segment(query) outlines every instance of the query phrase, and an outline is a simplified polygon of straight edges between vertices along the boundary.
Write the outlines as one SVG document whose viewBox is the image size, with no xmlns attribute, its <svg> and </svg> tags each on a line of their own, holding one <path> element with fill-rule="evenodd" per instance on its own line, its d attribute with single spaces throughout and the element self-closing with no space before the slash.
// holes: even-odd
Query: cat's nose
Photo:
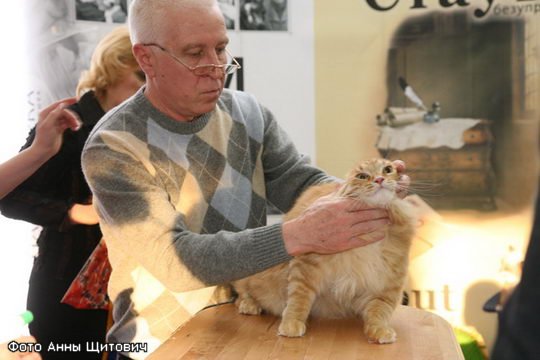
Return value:
<svg viewBox="0 0 540 360">
<path fill-rule="evenodd" d="M 374 180 L 374 182 L 380 185 L 384 180 L 384 178 L 380 176 L 378 178 L 377 176 Z"/>
</svg>

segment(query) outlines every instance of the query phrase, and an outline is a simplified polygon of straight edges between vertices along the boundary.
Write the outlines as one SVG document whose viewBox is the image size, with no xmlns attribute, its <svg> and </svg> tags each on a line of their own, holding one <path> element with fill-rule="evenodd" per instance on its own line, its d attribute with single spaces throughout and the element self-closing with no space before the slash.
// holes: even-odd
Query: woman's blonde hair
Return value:
<svg viewBox="0 0 540 360">
<path fill-rule="evenodd" d="M 139 67 L 133 55 L 129 32 L 127 26 L 121 26 L 114 29 L 101 40 L 97 45 L 92 56 L 89 70 L 82 72 L 76 91 L 78 97 L 90 90 L 94 91 L 97 98 L 100 99 L 105 96 L 109 86 L 114 85 L 126 74 L 126 71 L 137 70 Z"/>
</svg>

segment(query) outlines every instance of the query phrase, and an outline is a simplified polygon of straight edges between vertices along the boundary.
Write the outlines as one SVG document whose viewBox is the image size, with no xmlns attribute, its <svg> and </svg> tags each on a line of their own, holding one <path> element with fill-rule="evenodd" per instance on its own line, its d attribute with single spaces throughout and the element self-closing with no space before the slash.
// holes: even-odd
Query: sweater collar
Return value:
<svg viewBox="0 0 540 360">
<path fill-rule="evenodd" d="M 210 120 L 216 110 L 200 115 L 188 122 L 178 121 L 170 117 L 154 107 L 152 103 L 148 100 L 144 94 L 145 86 L 142 86 L 134 96 L 133 99 L 134 104 L 140 109 L 142 113 L 146 112 L 150 118 L 156 122 L 165 129 L 182 134 L 193 134 L 198 132 L 203 129 Z"/>
</svg>

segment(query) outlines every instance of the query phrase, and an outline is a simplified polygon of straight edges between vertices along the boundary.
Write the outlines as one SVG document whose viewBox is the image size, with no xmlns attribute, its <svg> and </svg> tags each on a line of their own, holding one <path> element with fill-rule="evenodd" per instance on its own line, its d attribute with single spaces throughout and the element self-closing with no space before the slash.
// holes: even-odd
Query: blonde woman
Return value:
<svg viewBox="0 0 540 360">
<path fill-rule="evenodd" d="M 44 360 L 57 359 L 100 359 L 101 355 L 94 352 L 86 352 L 86 342 L 105 342 L 107 310 L 81 310 L 59 303 L 67 289 L 101 238 L 97 215 L 92 205 L 91 193 L 82 173 L 80 159 L 83 146 L 93 127 L 104 114 L 136 92 L 144 82 L 144 75 L 140 70 L 132 54 L 129 34 L 126 27 L 118 27 L 101 40 L 93 53 L 90 69 L 82 74 L 77 89 L 78 102 L 68 107 L 77 114 L 82 122 L 80 130 L 76 132 L 66 132 L 63 143 L 58 153 L 45 163 L 26 181 L 0 201 L 0 209 L 5 216 L 30 222 L 43 227 L 38 240 L 39 254 L 35 260 L 30 279 L 27 306 L 33 313 L 35 319 L 30 325 L 30 332 L 42 346 L 42 356 Z M 81 352 L 57 351 L 47 351 L 51 343 L 80 345 Z M 25 147 L 30 147 L 34 139 L 32 132 Z"/>
</svg>

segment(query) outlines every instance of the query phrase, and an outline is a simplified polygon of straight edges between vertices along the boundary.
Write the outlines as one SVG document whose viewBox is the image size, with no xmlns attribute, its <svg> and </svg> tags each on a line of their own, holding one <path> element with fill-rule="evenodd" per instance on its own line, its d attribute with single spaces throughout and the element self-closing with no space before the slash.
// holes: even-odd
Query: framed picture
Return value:
<svg viewBox="0 0 540 360">
<path fill-rule="evenodd" d="M 27 0 L 29 4 L 26 15 L 29 36 L 28 45 L 29 70 L 31 74 L 29 85 L 29 103 L 34 104 L 30 115 L 35 121 L 39 110 L 54 101 L 74 95 L 81 73 L 88 69 L 92 53 L 100 39 L 117 26 L 122 26 L 126 19 L 126 9 L 132 0 L 122 1 L 48 0 Z"/>
<path fill-rule="evenodd" d="M 239 14 L 240 30 L 273 31 L 288 31 L 288 21 L 289 17 L 288 0 L 240 0 Z"/>
<path fill-rule="evenodd" d="M 129 0 L 75 0 L 75 19 L 79 21 L 88 21 L 108 23 L 126 23 L 129 5 Z"/>
<path fill-rule="evenodd" d="M 225 19 L 226 28 L 230 30 L 234 30 L 236 28 L 237 18 L 238 13 L 236 8 L 237 0 L 218 0 L 219 5 Z"/>
</svg>

